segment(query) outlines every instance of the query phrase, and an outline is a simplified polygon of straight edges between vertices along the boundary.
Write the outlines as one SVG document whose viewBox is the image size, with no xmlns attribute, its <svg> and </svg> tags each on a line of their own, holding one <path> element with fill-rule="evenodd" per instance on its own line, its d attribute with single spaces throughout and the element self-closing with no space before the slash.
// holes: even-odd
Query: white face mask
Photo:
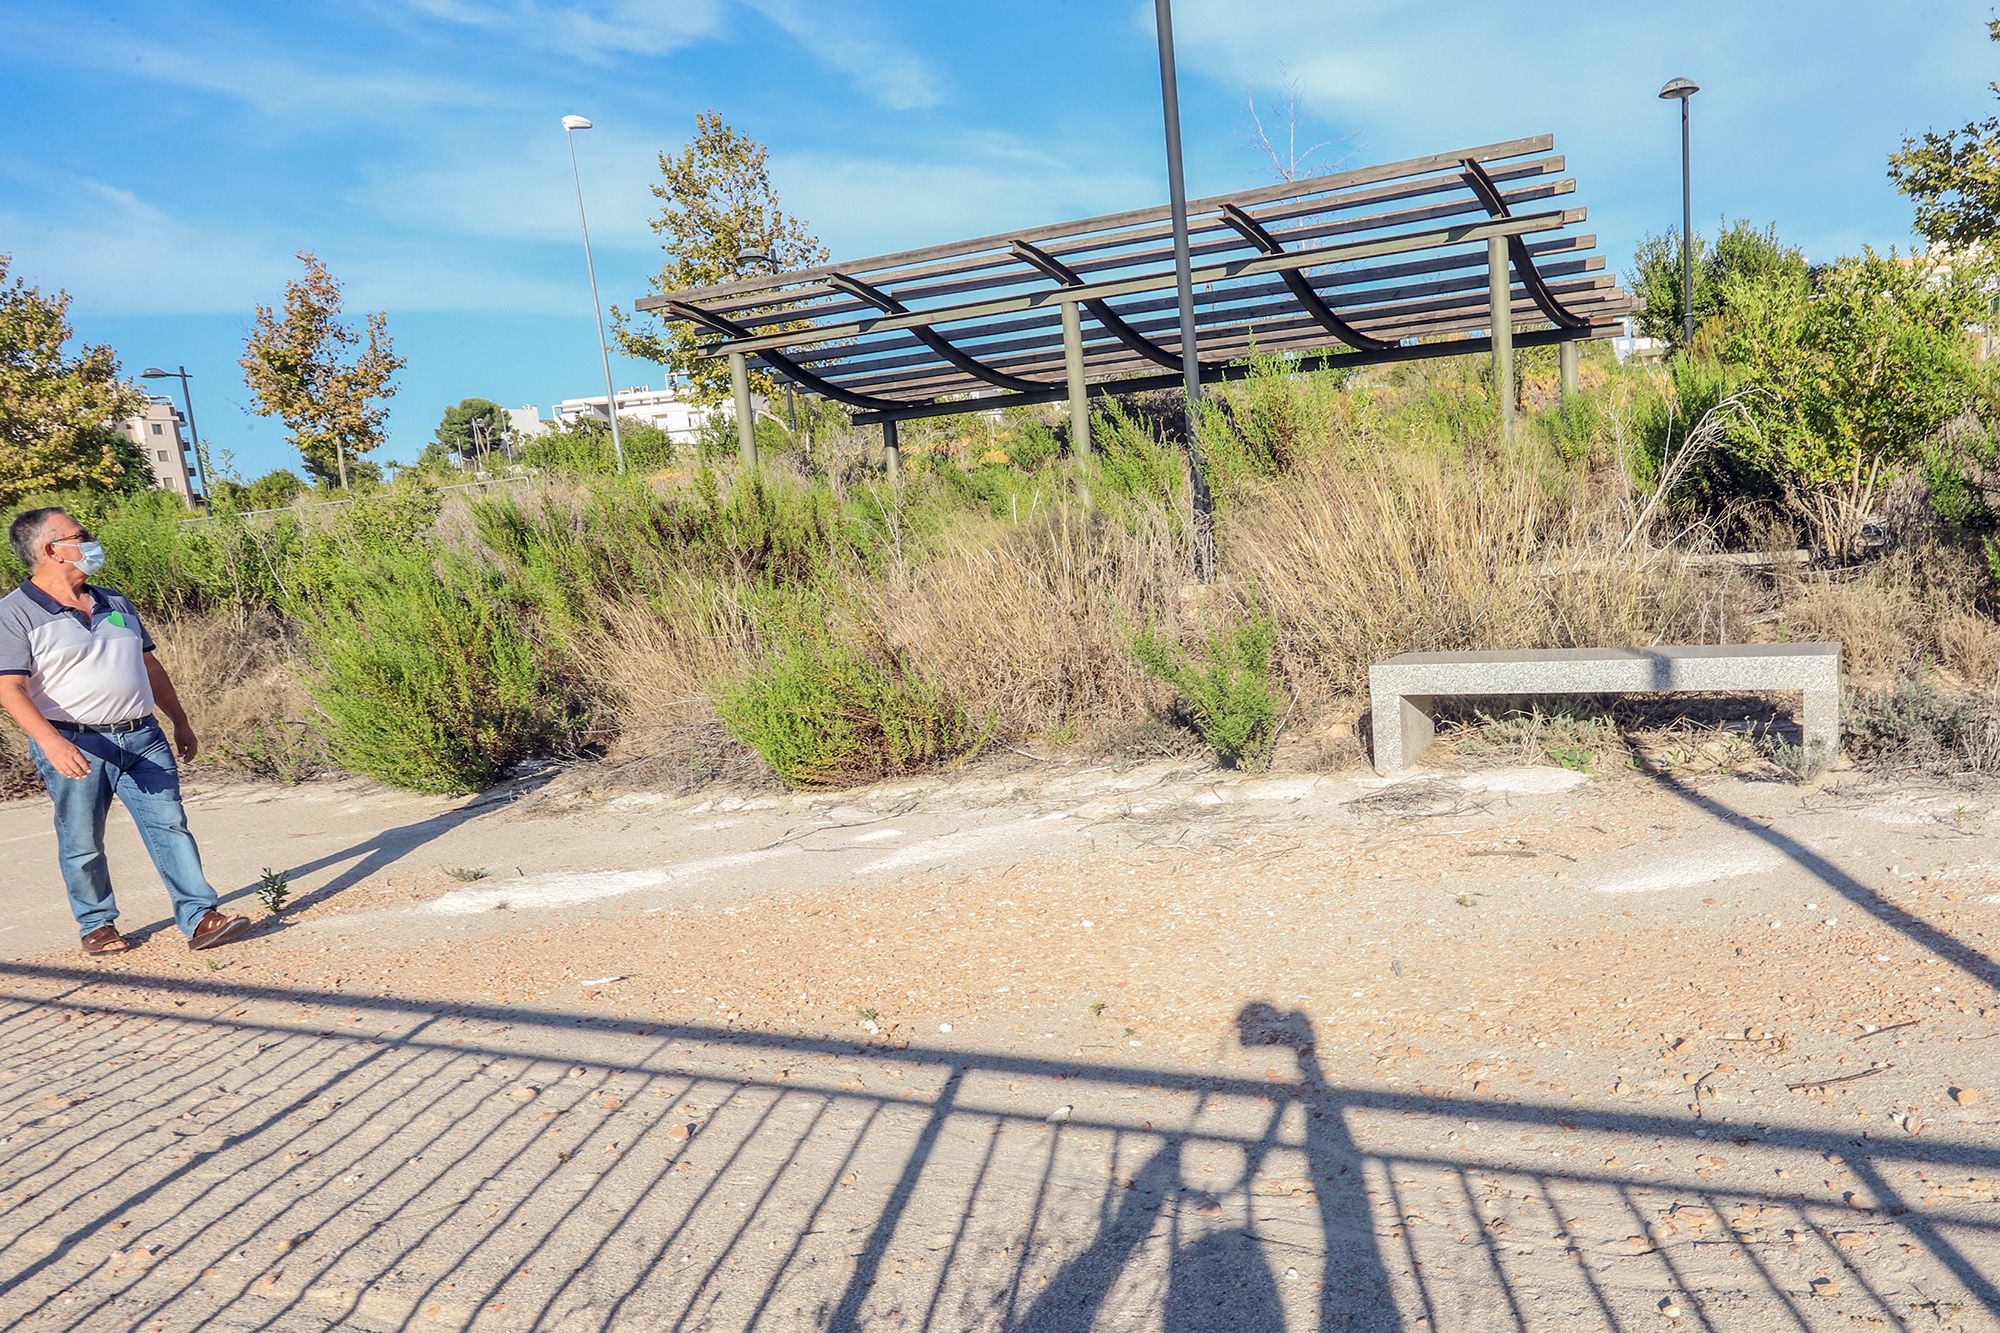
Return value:
<svg viewBox="0 0 2000 1333">
<path fill-rule="evenodd" d="M 87 576 L 94 575 L 104 567 L 106 554 L 102 543 L 94 540 L 57 543 L 55 545 L 72 545 L 78 548 L 79 558 L 74 562 L 80 571 Z"/>
</svg>

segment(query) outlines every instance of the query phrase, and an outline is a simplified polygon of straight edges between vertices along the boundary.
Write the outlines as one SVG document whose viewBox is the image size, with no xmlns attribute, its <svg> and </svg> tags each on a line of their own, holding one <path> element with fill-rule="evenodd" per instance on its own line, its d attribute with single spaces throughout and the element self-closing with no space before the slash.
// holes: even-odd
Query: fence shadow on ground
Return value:
<svg viewBox="0 0 2000 1333">
<path fill-rule="evenodd" d="M 1991 1277 L 2000 1152 L 1930 1139 L 1884 1142 L 1776 1125 L 1351 1088 L 1327 1079 L 1306 1017 L 1253 1001 L 1239 1015 L 1239 1037 L 1270 1063 L 1259 1078 L 839 1041 L 709 1026 L 615 1022 L 526 1008 L 435 1009 L 401 1000 L 156 979 L 114 995 L 81 969 L 4 964 L 5 1078 L 0 1085 L 0 1319 L 10 1326 L 402 1327 L 1134 1330 L 1653 1327 L 1671 1297 L 1696 1328 L 1822 1328 L 1837 1314 L 1894 1328 L 2000 1305 Z"/>
</svg>

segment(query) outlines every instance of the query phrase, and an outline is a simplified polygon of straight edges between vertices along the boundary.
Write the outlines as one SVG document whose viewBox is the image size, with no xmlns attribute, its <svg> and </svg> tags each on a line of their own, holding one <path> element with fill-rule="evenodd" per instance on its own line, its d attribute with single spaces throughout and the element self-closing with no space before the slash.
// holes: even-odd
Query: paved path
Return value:
<svg viewBox="0 0 2000 1333">
<path fill-rule="evenodd" d="M 685 860 L 660 863 L 653 838 L 620 866 L 604 833 L 655 807 L 497 821 L 453 810 L 432 840 L 353 875 L 382 830 L 300 831 L 323 887 L 347 879 L 309 915 L 217 965 L 149 946 L 111 970 L 62 954 L 0 962 L 0 1325 L 50 1329 L 868 1329 L 1298 1333 L 1318 1329 L 1988 1329 L 2000 1327 L 2000 1134 L 1977 1088 L 2000 1091 L 1990 961 L 1960 891 L 1991 872 L 1964 828 L 1987 816 L 1940 799 L 1827 802 L 1736 788 L 1636 808 L 1645 840 L 1561 857 L 1524 844 L 1531 821 L 1611 820 L 1619 789 L 1565 796 L 1543 776 L 1478 778 L 1476 788 L 1524 792 L 1516 805 L 1454 814 L 1431 842 L 1483 871 L 1478 892 L 1518 909 L 1449 918 L 1431 946 L 1363 959 L 1367 932 L 1412 932 L 1457 889 L 1385 828 L 1343 897 L 1283 899 L 1291 916 L 1314 910 L 1352 973 L 1295 1005 L 1280 957 L 1296 939 L 1231 906 L 1229 929 L 1270 956 L 1218 1052 L 1020 1041 L 918 1028 L 846 1039 L 766 1020 L 695 1022 L 696 997 L 634 1000 L 614 1015 L 576 1003 L 478 1000 L 417 970 L 358 985 L 351 972 L 383 922 L 473 922 L 484 947 L 532 952 L 555 922 L 622 921 L 701 894 L 676 937 L 682 954 L 830 896 L 916 901 L 897 875 L 961 861 L 993 868 L 922 890 L 990 899 L 1026 839 L 1065 855 L 1092 844 L 1099 879 L 1178 865 L 1178 896 L 1118 879 L 1174 916 L 1220 894 L 1199 812 L 1246 811 L 1255 829 L 1377 820 L 1405 788 L 1307 781 L 1218 786 L 1152 775 L 1143 796 L 1065 793 L 924 815 L 897 792 L 735 811 L 676 809 Z M 1589 959 L 1643 918 L 1708 918 L 1685 946 L 1714 969 L 1673 988 Z M 1355 1035 L 1381 1001 L 1353 989 L 1365 967 L 1370 986 L 1465 987 L 1473 1002 L 1415 1000 L 1449 1062 Z M 1667 1013 L 1703 990 L 1761 986 L 1783 1003 L 1791 1033 L 1730 1032 Z M 1818 1016 L 1856 1003 L 1852 974 L 1871 956 L 1919 1022 L 1874 1037 Z M 1762 916 L 1805 892 L 1842 905 L 1842 928 L 1766 962 L 1745 955 L 1782 937 Z M 382 888 L 409 859 L 494 857 L 538 858 L 491 881 Z M 1577 1044 L 1596 1010 L 1629 1014 L 1636 994 L 1686 1039 L 1605 1035 L 1597 1053 Z M 1575 957 L 1566 998 L 1500 999 L 1502 980 Z M 739 882 L 713 863 L 805 841 L 825 855 L 737 862 Z M 579 883 L 588 891 L 530 916 L 501 906 Z M 1265 877 L 1326 863 L 1306 848 L 1255 863 Z M 1125 962 L 1104 920 L 1073 944 Z M 1533 952 L 1538 937 L 1582 930 L 1549 963 Z M 1795 1068 L 1849 1083 L 1787 1093 Z M 1466 976 L 1419 978 L 1427 948 Z M 1973 1084 L 1974 1097 L 1939 1109 L 1948 1076 Z M 326 803 L 277 807 L 308 823 Z"/>
</svg>

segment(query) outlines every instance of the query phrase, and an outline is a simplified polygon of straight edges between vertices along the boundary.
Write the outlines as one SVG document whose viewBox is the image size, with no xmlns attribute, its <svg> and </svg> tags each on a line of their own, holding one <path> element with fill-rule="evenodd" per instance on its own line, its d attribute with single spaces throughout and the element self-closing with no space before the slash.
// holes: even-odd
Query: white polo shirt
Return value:
<svg viewBox="0 0 2000 1333">
<path fill-rule="evenodd" d="M 94 605 L 89 616 L 60 603 L 30 582 L 0 598 L 0 675 L 27 676 L 30 701 L 50 721 L 102 726 L 150 715 L 155 705 L 144 655 L 155 646 L 131 602 L 116 591 L 85 585 Z"/>
</svg>

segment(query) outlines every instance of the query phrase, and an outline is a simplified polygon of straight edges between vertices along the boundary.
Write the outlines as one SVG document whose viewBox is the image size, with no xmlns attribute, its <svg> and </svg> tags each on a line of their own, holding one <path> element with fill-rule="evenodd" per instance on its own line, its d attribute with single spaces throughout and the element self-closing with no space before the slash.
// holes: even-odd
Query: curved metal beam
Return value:
<svg viewBox="0 0 2000 1333">
<path fill-rule="evenodd" d="M 1515 235 L 1506 239 L 1511 264 L 1520 277 L 1530 297 L 1546 316 L 1559 326 L 1571 329 L 1589 329 L 1590 321 L 1569 311 L 1558 302 L 1537 269 L 1524 239 Z M 1513 215 L 1495 183 L 1477 159 L 1461 159 L 1461 169 L 1471 190 L 1493 218 L 1506 218 Z"/>
<path fill-rule="evenodd" d="M 1170 352 L 1137 331 L 1102 299 L 1089 299 L 1081 303 L 1114 338 L 1131 350 L 1163 366 L 1177 370 L 1181 369 L 1181 359 L 1178 354 Z M 1083 285 L 1083 280 L 1076 272 L 1045 251 L 1027 241 L 1013 240 L 1008 246 L 1016 256 L 1064 286 L 1073 287 Z"/>
<path fill-rule="evenodd" d="M 998 387 L 1024 392 L 1054 387 L 1051 382 L 1023 378 L 992 368 L 964 351 L 931 327 L 917 326 L 908 330 L 916 339 L 960 371 Z M 898 299 L 862 280 L 837 271 L 830 271 L 823 280 L 829 285 L 892 315 L 908 313 L 908 307 Z"/>
<path fill-rule="evenodd" d="M 1280 276 L 1295 299 L 1313 319 L 1344 343 L 1363 351 L 1383 351 L 1397 345 L 1360 332 L 1340 316 L 1321 296 L 1301 270 L 1286 270 Z M 1236 204 L 1223 204 L 1219 211 L 1227 224 L 1267 254 L 1285 254 L 1284 245 L 1257 220 Z"/>
<path fill-rule="evenodd" d="M 756 353 L 767 365 L 801 386 L 835 401 L 867 411 L 894 411 L 912 406 L 910 402 L 857 393 L 805 368 L 781 353 L 768 350 Z M 754 336 L 759 332 L 691 303 L 680 301 L 666 301 L 656 308 L 727 338 Z"/>
</svg>

